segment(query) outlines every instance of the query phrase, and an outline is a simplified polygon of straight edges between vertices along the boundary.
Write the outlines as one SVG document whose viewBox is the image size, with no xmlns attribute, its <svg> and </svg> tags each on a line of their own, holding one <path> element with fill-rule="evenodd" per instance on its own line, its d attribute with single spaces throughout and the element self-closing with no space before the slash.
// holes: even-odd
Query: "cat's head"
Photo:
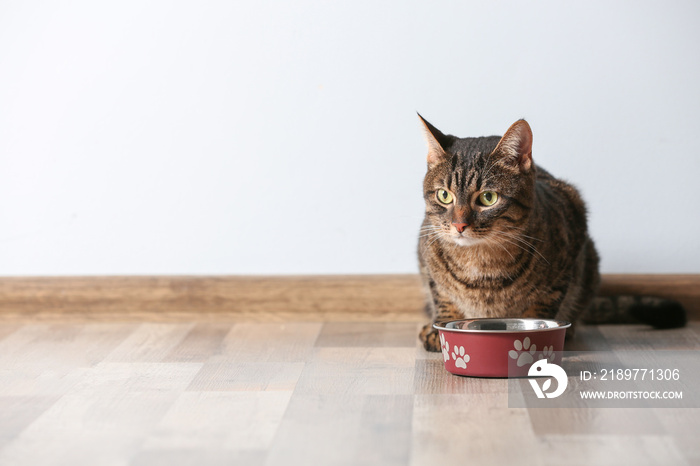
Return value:
<svg viewBox="0 0 700 466">
<path fill-rule="evenodd" d="M 526 120 L 516 121 L 502 137 L 459 138 L 444 134 L 418 115 L 424 125 L 428 147 L 428 170 L 424 180 L 424 193 L 427 225 L 424 234 L 434 234 L 445 240 L 461 246 L 470 246 L 484 242 L 508 242 L 508 237 L 515 231 L 522 230 L 528 219 L 533 204 L 536 167 L 532 161 L 532 132 Z"/>
</svg>

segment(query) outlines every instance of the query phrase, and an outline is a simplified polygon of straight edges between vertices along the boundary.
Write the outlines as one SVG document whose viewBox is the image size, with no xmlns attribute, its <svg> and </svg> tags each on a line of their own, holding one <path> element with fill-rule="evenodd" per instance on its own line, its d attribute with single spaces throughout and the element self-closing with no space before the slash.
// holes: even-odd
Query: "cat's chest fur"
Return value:
<svg viewBox="0 0 700 466">
<path fill-rule="evenodd" d="M 465 318 L 492 317 L 501 317 L 524 312 L 536 297 L 536 288 L 531 281 L 525 282 L 512 267 L 505 267 L 506 258 L 494 258 L 491 251 L 482 247 L 465 248 L 436 245 L 427 267 L 432 270 L 431 274 L 436 280 L 435 286 L 445 293 Z"/>
</svg>

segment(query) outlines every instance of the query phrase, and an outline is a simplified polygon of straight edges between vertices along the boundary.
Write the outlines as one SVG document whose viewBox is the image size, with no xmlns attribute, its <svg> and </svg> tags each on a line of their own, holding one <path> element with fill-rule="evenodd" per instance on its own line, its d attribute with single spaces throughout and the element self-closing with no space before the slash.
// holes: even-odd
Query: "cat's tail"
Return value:
<svg viewBox="0 0 700 466">
<path fill-rule="evenodd" d="M 663 329 L 682 327 L 687 324 L 687 312 L 679 302 L 663 298 L 633 295 L 620 295 L 618 296 L 600 296 L 595 298 L 589 308 L 580 319 L 584 322 L 590 324 L 625 323 L 640 323 L 652 325 L 654 328 Z"/>
</svg>

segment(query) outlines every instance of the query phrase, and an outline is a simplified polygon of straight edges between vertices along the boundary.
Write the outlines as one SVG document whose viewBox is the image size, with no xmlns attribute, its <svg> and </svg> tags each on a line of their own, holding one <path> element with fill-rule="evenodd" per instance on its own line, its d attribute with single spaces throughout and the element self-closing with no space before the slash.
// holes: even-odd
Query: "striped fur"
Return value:
<svg viewBox="0 0 700 466">
<path fill-rule="evenodd" d="M 427 350 L 439 351 L 439 340 L 431 323 L 451 319 L 489 317 L 533 317 L 554 318 L 574 322 L 590 308 L 599 285 L 598 255 L 587 230 L 587 217 L 585 205 L 578 191 L 571 185 L 554 177 L 533 162 L 531 152 L 532 135 L 529 125 L 523 120 L 516 122 L 503 137 L 459 138 L 443 134 L 423 118 L 429 148 L 427 173 L 424 182 L 425 215 L 419 241 L 420 270 L 426 293 L 426 310 L 433 320 L 419 335 Z M 598 300 L 589 321 L 612 321 L 608 314 L 621 315 L 617 305 L 604 306 L 605 300 Z M 484 190 L 498 193 L 498 201 L 491 207 L 479 205 L 478 197 Z M 440 202 L 436 194 L 441 188 L 450 192 L 454 199 L 448 206 Z M 463 234 L 454 226 L 467 223 Z"/>
</svg>

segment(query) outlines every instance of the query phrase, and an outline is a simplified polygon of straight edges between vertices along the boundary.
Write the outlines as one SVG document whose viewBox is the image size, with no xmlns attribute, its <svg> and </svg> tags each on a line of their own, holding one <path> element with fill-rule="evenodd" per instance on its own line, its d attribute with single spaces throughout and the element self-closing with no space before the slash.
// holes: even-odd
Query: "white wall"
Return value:
<svg viewBox="0 0 700 466">
<path fill-rule="evenodd" d="M 502 134 L 513 121 L 524 116 L 533 126 L 535 161 L 579 186 L 589 203 L 592 233 L 602 254 L 604 272 L 700 272 L 700 206 L 698 133 L 700 126 L 700 4 L 696 2 L 473 2 L 171 1 L 14 1 L 0 2 L 0 275 L 107 274 L 245 274 L 414 272 L 417 229 L 422 217 L 421 183 L 425 167 L 425 149 L 415 110 L 446 132 L 462 136 Z"/>
</svg>

